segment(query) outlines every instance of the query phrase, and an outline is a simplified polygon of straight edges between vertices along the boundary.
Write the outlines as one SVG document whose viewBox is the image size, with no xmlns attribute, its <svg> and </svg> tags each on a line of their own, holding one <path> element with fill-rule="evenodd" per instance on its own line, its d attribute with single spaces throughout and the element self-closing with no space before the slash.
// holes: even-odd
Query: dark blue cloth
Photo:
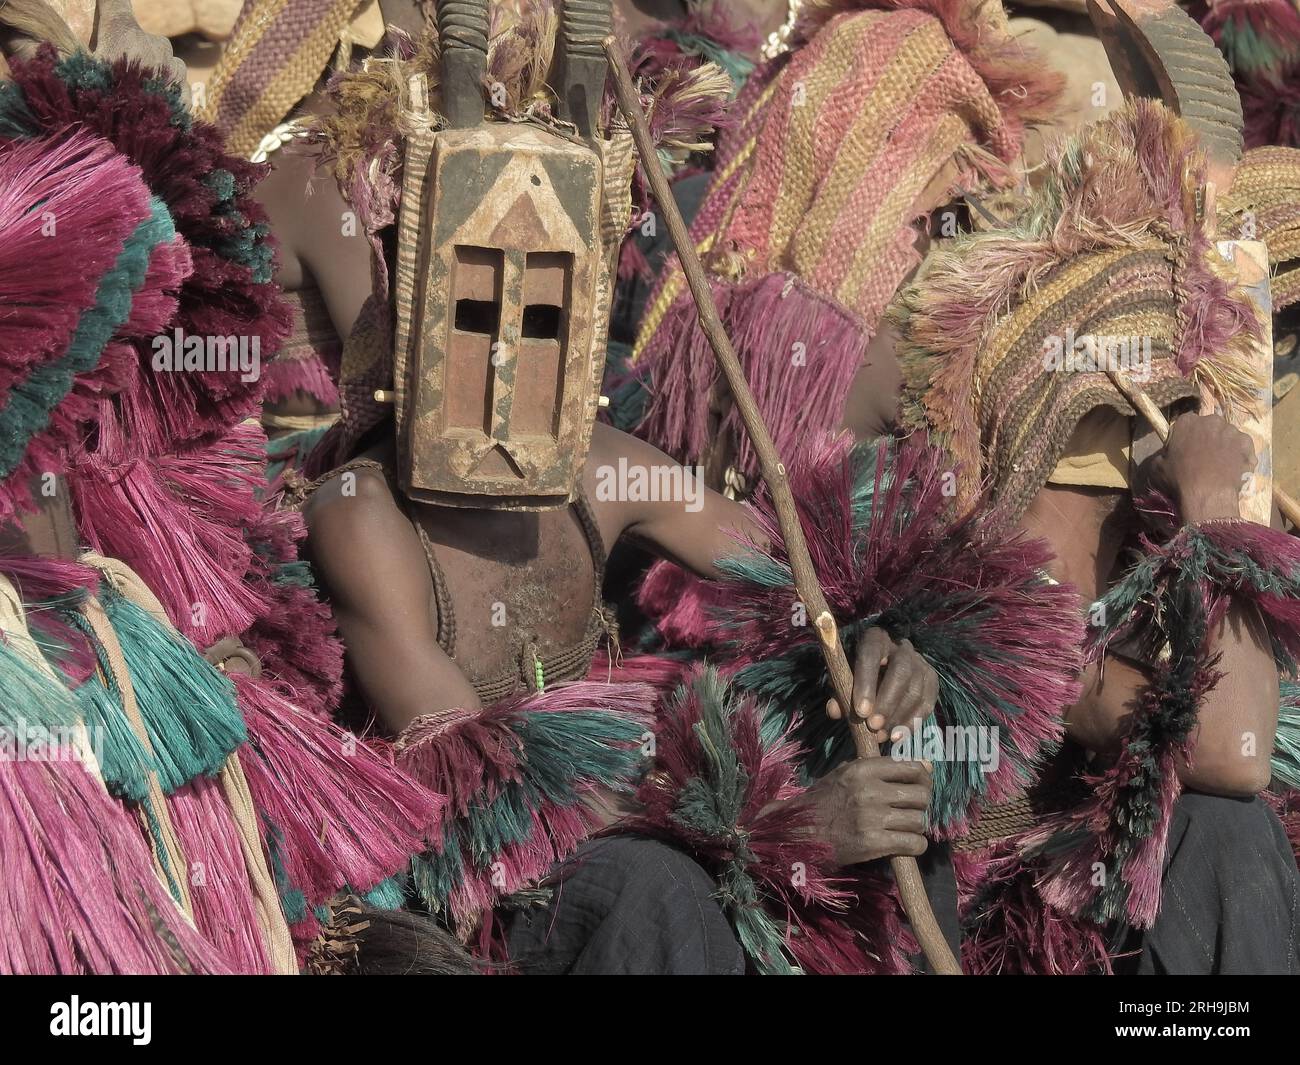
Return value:
<svg viewBox="0 0 1300 1065">
<path fill-rule="evenodd" d="M 718 887 L 708 873 L 687 855 L 662 842 L 638 837 L 614 837 L 586 842 L 556 873 L 554 891 L 546 906 L 521 912 L 512 917 L 507 936 L 511 963 L 524 974 L 610 975 L 653 974 L 742 975 L 746 968 L 743 952 L 730 924 L 714 896 Z M 958 947 L 956 887 L 947 846 L 933 844 L 920 860 L 923 879 L 940 923 L 955 951 Z"/>
<path fill-rule="evenodd" d="M 509 927 L 508 942 L 512 964 L 526 974 L 607 975 L 738 975 L 744 972 L 744 954 L 721 908 L 712 896 L 717 886 L 703 868 L 681 852 L 659 841 L 636 837 L 615 837 L 587 841 L 559 871 L 549 905 L 517 914 Z"/>
<path fill-rule="evenodd" d="M 1118 969 L 1139 974 L 1300 974 L 1300 957 L 1297 953 L 1297 904 L 1300 899 L 1300 877 L 1293 852 L 1279 819 L 1261 799 L 1242 800 L 1186 792 L 1178 801 L 1171 821 L 1159 917 L 1149 932 L 1132 935 L 1128 945 L 1138 952 Z"/>
</svg>

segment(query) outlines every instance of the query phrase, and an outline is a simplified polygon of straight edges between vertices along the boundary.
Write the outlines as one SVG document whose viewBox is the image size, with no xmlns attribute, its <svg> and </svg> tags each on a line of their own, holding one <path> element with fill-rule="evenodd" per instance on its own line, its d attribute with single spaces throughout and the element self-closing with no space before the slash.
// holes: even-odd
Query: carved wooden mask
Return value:
<svg viewBox="0 0 1300 1065">
<path fill-rule="evenodd" d="M 448 130 L 434 136 L 417 224 L 420 239 L 406 352 L 398 352 L 398 429 L 404 490 L 413 497 L 460 505 L 526 508 L 564 504 L 573 498 L 588 448 L 598 400 L 606 325 L 597 293 L 602 271 L 609 269 L 600 242 L 601 160 L 591 147 L 522 123 L 485 123 L 471 130 Z"/>
<path fill-rule="evenodd" d="M 599 398 L 612 280 L 611 246 L 602 238 L 603 142 L 596 123 L 606 67 L 599 40 L 609 31 L 609 0 L 568 0 L 558 41 L 556 100 L 566 129 L 486 118 L 483 93 L 488 21 L 487 0 L 443 0 L 438 11 L 442 49 L 441 111 L 449 127 L 438 132 L 421 122 L 406 143 L 396 283 L 397 315 L 394 385 L 401 485 L 409 497 L 460 506 L 531 509 L 562 505 L 574 499 L 588 450 Z M 417 84 L 416 117 L 428 112 Z"/>
</svg>

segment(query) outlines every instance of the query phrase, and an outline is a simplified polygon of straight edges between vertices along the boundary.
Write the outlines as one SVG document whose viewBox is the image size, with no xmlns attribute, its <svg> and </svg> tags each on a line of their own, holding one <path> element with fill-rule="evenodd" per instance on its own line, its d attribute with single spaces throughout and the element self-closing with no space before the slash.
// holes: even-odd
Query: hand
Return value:
<svg viewBox="0 0 1300 1065">
<path fill-rule="evenodd" d="M 832 847 L 836 862 L 842 866 L 898 855 L 920 856 L 928 846 L 925 831 L 932 784 L 931 771 L 921 762 L 899 761 L 889 757 L 875 757 L 848 762 L 818 780 L 803 799 L 813 805 L 819 838 Z"/>
<path fill-rule="evenodd" d="M 189 103 L 188 73 L 184 61 L 174 56 L 169 38 L 147 33 L 137 23 L 129 0 L 99 0 L 97 13 L 94 55 L 102 59 L 112 60 L 123 57 L 137 61 L 145 68 L 156 70 L 180 85 L 185 103 Z"/>
<path fill-rule="evenodd" d="M 906 639 L 895 643 L 882 628 L 870 628 L 862 635 L 857 647 L 852 698 L 855 716 L 866 721 L 879 744 L 897 735 L 897 730 L 905 727 L 910 731 L 915 720 L 928 718 L 937 702 L 939 685 L 937 673 Z M 834 720 L 844 716 L 837 700 L 833 698 L 827 702 L 827 713 Z"/>
<path fill-rule="evenodd" d="M 1173 420 L 1165 446 L 1145 463 L 1143 473 L 1147 482 L 1177 503 L 1184 522 L 1240 517 L 1240 493 L 1248 476 L 1254 470 L 1256 458 L 1251 438 L 1230 425 L 1222 416 L 1186 413 Z"/>
</svg>

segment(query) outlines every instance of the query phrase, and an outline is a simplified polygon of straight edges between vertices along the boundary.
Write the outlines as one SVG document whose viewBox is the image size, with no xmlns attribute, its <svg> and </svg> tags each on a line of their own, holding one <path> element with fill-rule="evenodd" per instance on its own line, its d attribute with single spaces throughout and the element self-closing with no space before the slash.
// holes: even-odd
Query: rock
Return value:
<svg viewBox="0 0 1300 1065">
<path fill-rule="evenodd" d="M 196 32 L 209 40 L 224 40 L 229 38 L 242 5 L 241 0 L 133 0 L 133 6 L 138 23 L 148 32 L 169 37 L 175 37 Z"/>
<path fill-rule="evenodd" d="M 1043 161 L 1043 151 L 1047 142 L 1069 134 L 1088 123 L 1098 120 L 1123 103 L 1123 97 L 1101 42 L 1096 35 L 1088 18 L 1049 8 L 1033 8 L 1033 17 L 1015 17 L 1009 22 L 1011 33 L 1030 47 L 1039 51 L 1045 59 L 1045 65 L 1063 74 L 1066 82 L 1058 119 L 1052 125 L 1028 132 L 1024 148 L 1024 165 L 1030 171 Z"/>
<path fill-rule="evenodd" d="M 79 40 L 84 44 L 89 44 L 93 33 L 96 4 L 96 0 L 47 0 L 47 2 L 65 21 Z"/>
</svg>

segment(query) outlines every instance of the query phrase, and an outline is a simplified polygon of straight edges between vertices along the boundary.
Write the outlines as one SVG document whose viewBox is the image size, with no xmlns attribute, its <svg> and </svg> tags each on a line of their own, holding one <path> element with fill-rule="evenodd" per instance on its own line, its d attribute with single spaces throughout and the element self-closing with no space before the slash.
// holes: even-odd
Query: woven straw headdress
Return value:
<svg viewBox="0 0 1300 1065">
<path fill-rule="evenodd" d="M 247 158 L 257 149 L 263 137 L 290 115 L 296 105 L 313 91 L 354 21 L 364 15 L 371 21 L 375 0 L 247 0 L 208 85 L 204 116 L 223 132 L 229 152 Z M 377 39 L 358 43 L 377 44 Z"/>
<path fill-rule="evenodd" d="M 1008 35 L 1000 4 L 967 0 L 894 0 L 887 2 L 813 5 L 796 34 L 796 49 L 755 72 L 736 106 L 740 123 L 722 147 L 711 188 L 691 232 L 715 280 L 719 308 L 779 448 L 797 448 L 808 430 L 838 425 L 848 388 L 888 302 L 918 261 L 915 226 L 924 192 L 942 184 L 936 202 L 978 174 L 1001 183 L 1020 148 L 1025 124 L 1047 115 L 1061 83 Z M 708 404 L 717 375 L 675 262 L 653 296 L 633 354 L 638 372 L 650 378 L 654 398 L 641 434 L 684 460 L 696 461 L 709 444 Z M 723 427 L 740 441 L 739 467 L 749 477 L 756 467 L 748 442 L 733 414 Z"/>
<path fill-rule="evenodd" d="M 1159 103 L 1139 99 L 1059 145 L 1049 159 L 1049 174 L 1018 226 L 970 235 L 932 256 L 922 277 L 902 292 L 896 314 L 904 335 L 905 418 L 912 427 L 927 429 L 950 450 L 959 469 L 960 497 L 973 500 L 983 479 L 991 482 L 994 505 L 1012 521 L 1019 517 L 1052 473 L 1080 419 L 1099 406 L 1134 414 L 1106 374 L 1103 359 L 1127 359 L 1126 369 L 1159 406 L 1195 396 L 1202 385 L 1229 411 L 1259 386 L 1245 356 L 1259 329 L 1247 297 L 1227 279 L 1225 266 L 1192 209 L 1207 166 L 1192 128 Z M 1055 356 L 1070 348 L 1083 357 L 1072 364 Z"/>
</svg>

